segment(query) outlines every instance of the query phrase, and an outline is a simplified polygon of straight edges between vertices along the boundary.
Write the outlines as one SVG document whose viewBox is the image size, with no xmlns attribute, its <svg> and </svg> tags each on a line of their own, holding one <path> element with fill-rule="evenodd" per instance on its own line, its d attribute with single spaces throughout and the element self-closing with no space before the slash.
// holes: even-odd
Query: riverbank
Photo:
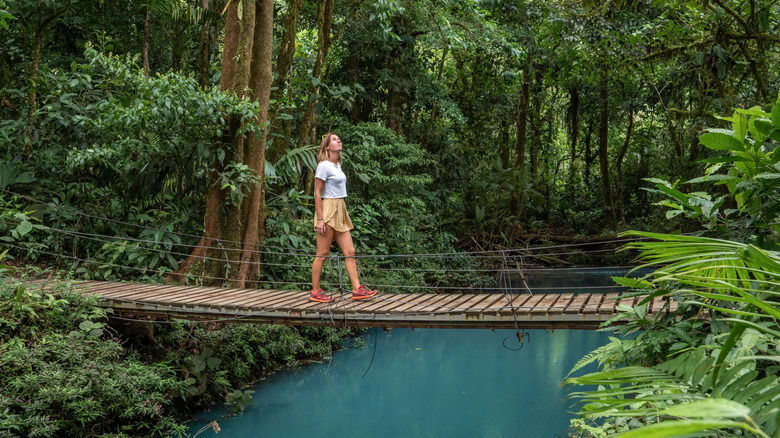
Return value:
<svg viewBox="0 0 780 438">
<path fill-rule="evenodd" d="M 14 436 L 188 436 L 186 421 L 196 413 L 227 399 L 241 409 L 250 398 L 246 385 L 275 370 L 329 355 L 350 332 L 331 328 L 299 328 L 271 325 L 246 324 L 134 321 L 114 317 L 95 305 L 97 299 L 73 294 L 67 281 L 61 282 L 53 295 L 5 279 L 0 285 L 0 387 L 0 434 Z"/>
</svg>

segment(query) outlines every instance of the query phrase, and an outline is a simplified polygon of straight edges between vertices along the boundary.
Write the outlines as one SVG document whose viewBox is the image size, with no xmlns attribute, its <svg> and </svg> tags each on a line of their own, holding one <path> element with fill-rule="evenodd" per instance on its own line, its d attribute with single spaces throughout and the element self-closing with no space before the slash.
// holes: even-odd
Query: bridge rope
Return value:
<svg viewBox="0 0 780 438">
<path fill-rule="evenodd" d="M 618 238 L 596 242 L 585 242 L 553 245 L 528 248 L 517 248 L 463 252 L 457 253 L 426 253 L 370 255 L 372 254 L 355 255 L 356 258 L 426 257 L 455 257 L 467 254 L 472 256 L 487 255 L 494 257 L 498 256 L 503 252 L 507 253 L 535 251 L 553 249 L 612 244 L 620 244 L 642 240 L 642 238 Z M 0 188 L 0 192 L 6 193 L 54 209 L 67 212 L 76 215 L 135 228 L 152 231 L 156 231 L 199 240 L 203 236 L 173 231 L 166 229 L 146 226 L 94 215 L 52 203 L 48 203 L 39 199 Z M 289 252 L 290 248 L 263 244 L 251 244 L 247 246 L 258 248 L 268 248 L 286 251 L 278 253 L 261 250 L 245 250 L 253 253 L 272 254 L 278 254 L 313 257 L 316 253 L 307 253 Z M 211 241 L 239 246 L 236 248 L 225 247 L 225 251 L 245 251 L 240 248 L 244 242 L 213 238 L 207 238 Z M 194 248 L 213 248 L 210 246 L 204 246 L 181 244 L 176 245 Z M 543 256 L 554 255 L 567 255 L 580 252 L 564 252 L 560 253 L 543 254 Z M 610 249 L 586 251 L 592 253 L 614 251 Z M 115 236 L 99 235 L 92 235 L 102 237 L 121 238 Z M 145 241 L 159 244 L 159 241 Z M 133 239 L 137 241 L 144 241 L 141 239 Z"/>
<path fill-rule="evenodd" d="M 527 333 L 518 330 L 516 314 L 518 307 L 514 306 L 512 296 L 513 285 L 510 276 L 510 262 L 514 263 L 520 275 L 523 290 L 532 295 L 536 291 L 572 291 L 575 287 L 548 286 L 530 288 L 523 273 L 530 271 L 539 273 L 571 269 L 587 270 L 604 268 L 562 268 L 548 269 L 527 267 L 525 262 L 541 258 L 614 252 L 615 249 L 587 249 L 586 246 L 622 244 L 642 239 L 620 239 L 597 242 L 576 243 L 528 248 L 417 254 L 361 254 L 354 257 L 371 261 L 371 272 L 398 274 L 427 275 L 475 274 L 484 277 L 487 283 L 474 285 L 470 284 L 442 285 L 434 279 L 418 285 L 402 284 L 366 283 L 368 287 L 392 290 L 411 290 L 433 292 L 450 290 L 489 293 L 494 292 L 503 294 L 507 301 L 507 306 L 481 308 L 433 305 L 422 307 L 443 310 L 476 310 L 481 311 L 511 309 L 520 347 Z M 139 233 L 154 232 L 177 237 L 164 242 L 139 237 L 109 235 L 71 230 L 60 227 L 46 227 L 46 232 L 71 238 L 73 243 L 72 255 L 50 251 L 48 247 L 4 242 L 3 245 L 29 255 L 46 256 L 69 261 L 75 266 L 79 264 L 95 265 L 100 268 L 114 268 L 143 274 L 163 275 L 171 271 L 167 269 L 123 265 L 110 260 L 99 260 L 96 255 L 80 256 L 77 247 L 79 239 L 123 248 L 122 250 L 142 251 L 157 255 L 164 260 L 168 257 L 189 257 L 190 253 L 179 251 L 205 248 L 221 252 L 222 257 L 207 255 L 196 257 L 202 261 L 225 262 L 225 277 L 192 272 L 184 278 L 190 281 L 230 282 L 230 269 L 240 260 L 230 260 L 229 253 L 242 251 L 242 243 L 223 239 L 211 239 L 219 248 L 188 243 L 203 236 L 178 232 L 168 229 L 145 226 L 94 215 L 51 203 L 4 189 L 0 191 L 76 217 L 82 217 L 137 229 Z M 249 251 L 265 257 L 259 262 L 246 262 L 265 266 L 271 269 L 288 268 L 305 277 L 311 266 L 309 262 L 316 254 L 309 251 L 263 244 L 252 245 Z M 351 291 L 344 288 L 343 255 L 336 253 L 328 256 L 333 269 L 329 269 L 329 286 L 338 293 L 338 300 L 327 305 L 327 314 L 332 324 L 336 326 L 333 304 L 343 302 Z M 311 282 L 278 280 L 274 272 L 267 272 L 264 279 L 247 279 L 245 283 L 257 286 L 294 287 L 304 289 Z M 576 290 L 604 290 L 619 291 L 627 289 L 606 284 L 605 286 L 576 286 Z M 418 304 L 384 295 L 375 299 L 404 304 Z M 441 265 L 430 267 L 410 265 L 421 260 L 438 261 Z M 22 222 L 0 218 L 0 223 L 10 227 L 17 227 Z M 232 321 L 251 318 L 251 314 L 239 317 L 222 319 L 218 321 Z M 293 260 L 308 259 L 303 263 L 286 263 L 286 257 Z M 617 266 L 610 269 L 629 270 L 632 266 Z M 465 263 L 465 267 L 453 266 L 454 262 Z M 348 306 L 343 306 L 345 322 Z M 60 245 L 61 250 L 67 249 L 65 245 Z M 497 280 L 498 286 L 491 286 Z"/>
</svg>

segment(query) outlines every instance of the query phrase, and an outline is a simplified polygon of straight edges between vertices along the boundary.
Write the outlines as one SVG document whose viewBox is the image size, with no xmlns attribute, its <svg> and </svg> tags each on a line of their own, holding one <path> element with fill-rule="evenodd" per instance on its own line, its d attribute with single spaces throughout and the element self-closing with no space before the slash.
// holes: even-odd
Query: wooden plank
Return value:
<svg viewBox="0 0 780 438">
<path fill-rule="evenodd" d="M 196 305 L 206 304 L 212 307 L 236 307 L 229 304 L 229 303 L 246 299 L 250 291 L 245 289 L 222 289 L 214 291 L 210 291 L 206 293 L 185 295 L 175 298 L 176 302 L 184 307 Z"/>
<path fill-rule="evenodd" d="M 546 294 L 535 294 L 528 299 L 522 306 L 515 306 L 518 310 L 523 309 L 525 313 L 530 314 L 532 310 L 536 307 L 536 305 L 546 297 Z"/>
<path fill-rule="evenodd" d="M 120 298 L 128 296 L 136 296 L 147 293 L 155 294 L 156 293 L 161 293 L 161 291 L 169 291 L 180 290 L 181 286 L 152 284 L 146 284 L 132 285 L 128 284 L 123 287 L 114 288 L 109 291 L 107 290 L 98 291 L 100 295 L 111 298 Z"/>
<path fill-rule="evenodd" d="M 493 294 L 450 294 L 452 295 L 443 296 L 437 303 L 433 313 L 450 314 L 454 312 L 478 311 L 482 311 L 482 309 L 474 309 L 475 305 L 475 301 L 480 304 L 480 308 L 485 307 L 481 305 L 483 300 L 476 300 L 476 297 L 484 295 L 493 296 Z"/>
<path fill-rule="evenodd" d="M 355 305 L 355 311 L 370 313 L 382 313 L 378 310 L 389 305 L 391 299 L 399 296 L 398 294 L 380 293 L 379 293 L 370 299 L 366 299 L 353 302 Z"/>
<path fill-rule="evenodd" d="M 617 301 L 616 306 L 627 306 L 632 307 L 636 304 L 637 300 L 637 297 L 626 297 L 625 295 L 621 295 Z"/>
<path fill-rule="evenodd" d="M 556 301 L 554 305 L 549 308 L 547 312 L 549 314 L 563 314 L 565 310 L 568 306 L 570 302 L 574 299 L 575 295 L 572 293 L 565 293 L 561 294 L 560 298 Z"/>
<path fill-rule="evenodd" d="M 268 303 L 272 303 L 279 300 L 279 298 L 290 295 L 291 291 L 273 290 L 265 290 L 263 294 L 259 295 L 254 299 L 246 303 L 246 306 L 250 308 L 259 309 L 266 307 Z"/>
<path fill-rule="evenodd" d="M 590 294 L 577 294 L 566 309 L 564 310 L 564 314 L 578 314 L 582 312 L 582 309 L 590 297 Z"/>
<path fill-rule="evenodd" d="M 164 296 L 173 296 L 186 293 L 193 294 L 203 292 L 204 288 L 198 287 L 167 286 L 165 287 L 161 287 L 135 291 L 118 291 L 103 295 L 108 298 L 117 299 L 126 299 L 141 300 L 152 299 Z"/>
<path fill-rule="evenodd" d="M 84 293 L 91 295 L 98 295 L 112 298 L 139 293 L 146 291 L 154 290 L 160 287 L 159 285 L 149 284 L 144 285 L 121 283 L 115 283 L 111 282 L 105 288 L 98 285 L 91 285 Z"/>
<path fill-rule="evenodd" d="M 300 304 L 293 303 L 290 308 L 295 310 L 297 312 L 306 312 L 310 310 L 318 310 L 324 304 L 327 306 L 328 303 L 321 303 L 316 301 L 310 301 L 309 298 L 312 292 L 300 291 L 302 292 L 289 291 L 285 291 L 285 295 L 292 295 L 300 297 L 301 301 Z M 266 306 L 269 304 L 263 304 L 257 305 L 253 303 L 252 299 L 246 303 L 251 305 L 252 308 L 261 308 Z M 339 297 L 334 295 L 333 297 L 334 301 L 329 302 L 331 306 L 337 302 L 338 302 Z M 277 299 L 278 301 L 281 297 L 280 295 Z M 268 301 L 269 303 L 273 303 L 273 301 Z"/>
<path fill-rule="evenodd" d="M 167 286 L 156 285 L 156 287 L 152 287 L 141 289 L 133 289 L 115 290 L 109 293 L 100 293 L 107 298 L 122 300 L 122 299 L 135 298 L 143 300 L 155 297 L 161 295 L 182 293 L 181 292 L 183 288 L 180 286 L 165 285 Z M 191 293 L 196 293 L 203 289 L 196 287 L 189 287 Z"/>
<path fill-rule="evenodd" d="M 602 303 L 598 310 L 598 313 L 611 314 L 615 313 L 615 309 L 617 304 L 618 293 L 614 292 L 606 293 Z"/>
<path fill-rule="evenodd" d="M 546 314 L 549 308 L 553 306 L 556 301 L 560 298 L 560 294 L 543 294 L 543 298 L 539 302 L 535 304 L 534 308 L 530 309 L 532 314 Z"/>
<path fill-rule="evenodd" d="M 83 295 L 85 293 L 89 295 L 100 295 L 126 291 L 131 291 L 135 286 L 136 288 L 140 285 L 128 285 L 127 283 L 117 282 L 101 282 L 89 281 L 80 286 Z M 151 286 L 150 284 L 145 286 Z M 82 288 L 81 286 L 86 286 Z"/>
<path fill-rule="evenodd" d="M 150 288 L 146 288 L 134 290 L 127 290 L 123 291 L 119 290 L 108 293 L 99 293 L 98 295 L 110 300 L 125 301 L 147 301 L 167 291 L 161 291 L 159 287 L 156 288 L 152 287 Z M 166 293 L 172 293 L 177 292 L 177 289 L 173 288 Z"/>
<path fill-rule="evenodd" d="M 279 297 L 289 295 L 292 291 L 282 291 L 270 290 L 265 293 L 257 296 L 245 302 L 241 303 L 241 308 L 245 308 L 255 310 L 264 310 L 267 303 L 271 302 Z M 304 292 L 300 295 L 303 295 L 307 301 L 308 299 L 309 292 Z"/>
<path fill-rule="evenodd" d="M 597 313 L 600 306 L 605 296 L 603 293 L 595 293 L 591 294 L 587 302 L 583 307 L 582 312 L 583 314 Z"/>
<path fill-rule="evenodd" d="M 146 302 L 163 306 L 178 307 L 186 307 L 182 301 L 193 298 L 198 296 L 198 291 L 177 290 L 179 291 L 173 291 L 151 296 L 141 300 L 131 300 L 137 302 Z M 208 293 L 215 293 L 218 288 L 209 288 L 199 293 L 203 294 Z M 127 298 L 123 298 L 129 300 L 134 297 L 129 297 Z"/>
<path fill-rule="evenodd" d="M 464 304 L 471 300 L 474 296 L 467 294 L 448 294 L 445 299 L 444 299 L 439 303 L 437 308 L 433 310 L 432 314 L 439 314 L 450 313 L 454 311 L 460 311 Z"/>
<path fill-rule="evenodd" d="M 536 300 L 537 296 L 529 294 L 516 294 L 512 299 L 512 303 L 506 303 L 504 309 L 500 311 L 500 315 L 512 315 L 514 311 L 514 313 L 519 315 L 530 314 L 530 309 L 526 307 L 527 303 L 531 302 L 532 300 Z"/>
<path fill-rule="evenodd" d="M 495 313 L 494 309 L 491 313 L 490 305 L 498 300 L 502 294 L 483 294 L 484 298 L 477 302 L 471 304 L 471 309 L 465 311 L 465 315 L 467 319 L 469 318 L 480 317 L 484 318 Z"/>
<path fill-rule="evenodd" d="M 395 312 L 396 309 L 407 304 L 407 303 L 411 301 L 418 300 L 425 297 L 430 296 L 430 294 L 423 294 L 420 293 L 416 294 L 395 294 L 392 299 L 387 306 L 384 306 L 376 310 L 377 313 L 390 313 Z"/>
<path fill-rule="evenodd" d="M 302 306 L 320 306 L 327 307 L 329 303 L 320 303 L 309 301 L 307 296 L 295 295 L 296 294 L 285 293 L 287 294 L 275 296 L 276 298 L 263 303 L 262 306 L 254 306 L 266 310 L 281 310 L 285 309 L 298 308 Z"/>
<path fill-rule="evenodd" d="M 469 314 L 481 313 L 485 307 L 483 303 L 486 301 L 493 301 L 493 294 L 478 294 L 473 299 L 468 301 L 460 306 L 458 307 L 466 308 L 461 311 Z"/>
<path fill-rule="evenodd" d="M 406 303 L 398 307 L 392 309 L 389 313 L 395 313 L 418 312 L 422 312 L 426 310 L 420 306 L 420 304 L 433 300 L 437 299 L 436 294 L 427 294 L 422 297 L 415 299 L 411 300 L 405 299 Z"/>
<path fill-rule="evenodd" d="M 664 297 L 655 297 L 651 302 L 651 306 L 647 312 L 655 315 L 661 313 L 665 311 L 664 307 L 666 303 Z"/>
<path fill-rule="evenodd" d="M 264 290 L 260 289 L 236 289 L 237 293 L 225 294 L 217 297 L 221 305 L 233 307 L 244 307 L 247 302 L 252 301 L 264 294 Z M 295 294 L 291 290 L 288 294 Z"/>
<path fill-rule="evenodd" d="M 504 294 L 496 293 L 498 294 L 491 294 L 492 299 L 483 303 L 481 313 L 488 315 L 491 314 L 498 314 L 503 308 L 506 303 L 508 303 L 507 296 Z"/>
<path fill-rule="evenodd" d="M 148 297 L 142 299 L 157 303 L 164 303 L 174 305 L 182 305 L 185 300 L 200 296 L 221 293 L 222 288 L 214 287 L 209 288 L 183 288 L 173 289 L 169 291 L 161 291 L 155 294 L 148 294 Z"/>
</svg>

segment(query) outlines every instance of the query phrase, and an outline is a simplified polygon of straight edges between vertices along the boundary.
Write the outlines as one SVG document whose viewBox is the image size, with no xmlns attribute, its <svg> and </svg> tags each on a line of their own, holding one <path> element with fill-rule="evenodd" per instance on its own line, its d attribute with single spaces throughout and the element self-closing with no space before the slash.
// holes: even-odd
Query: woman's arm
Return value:
<svg viewBox="0 0 780 438">
<path fill-rule="evenodd" d="M 323 215 L 322 199 L 321 195 L 324 188 L 325 181 L 319 178 L 315 178 L 314 199 L 316 220 L 315 225 L 315 230 L 320 233 L 324 235 L 326 229 L 324 220 Z"/>
</svg>

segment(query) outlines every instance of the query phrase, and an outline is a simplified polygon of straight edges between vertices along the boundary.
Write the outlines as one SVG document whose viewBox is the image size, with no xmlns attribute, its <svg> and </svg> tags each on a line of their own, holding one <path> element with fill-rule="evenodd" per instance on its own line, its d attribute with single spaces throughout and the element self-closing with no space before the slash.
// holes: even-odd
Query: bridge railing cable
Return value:
<svg viewBox="0 0 780 438">
<path fill-rule="evenodd" d="M 95 215 L 52 203 L 48 203 L 39 199 L 0 188 L 0 192 L 9 194 L 54 209 L 85 217 L 135 228 L 152 231 L 156 231 L 195 239 L 199 239 L 204 236 L 178 232 L 162 228 L 146 226 Z M 579 242 L 527 248 L 515 248 L 477 251 L 469 251 L 468 254 L 475 256 L 502 257 L 502 253 L 524 253 L 552 249 L 570 248 L 588 246 L 614 244 L 622 244 L 645 239 L 637 238 L 618 238 L 594 242 Z M 397 257 L 457 257 L 459 253 L 411 253 L 413 254 L 355 255 L 359 258 L 384 257 L 388 258 Z M 244 242 L 208 237 L 209 241 L 241 247 Z M 251 244 L 247 246 L 255 248 L 266 248 L 289 251 L 289 247 L 274 246 L 263 244 Z M 548 255 L 563 255 L 579 252 L 561 252 Z M 257 252 L 266 253 L 268 251 L 258 250 L 252 250 Z M 192 248 L 198 245 L 191 245 Z M 210 249 L 211 246 L 204 246 Z"/>
<path fill-rule="evenodd" d="M 138 266 L 116 263 L 105 254 L 99 254 L 102 249 L 122 248 L 120 252 L 147 252 L 148 256 L 136 256 L 136 260 L 155 255 L 166 262 L 192 257 L 191 251 L 201 247 L 211 249 L 204 255 L 194 255 L 196 259 L 204 263 L 224 263 L 225 277 L 191 271 L 185 278 L 189 281 L 230 283 L 230 270 L 241 263 L 257 264 L 263 267 L 262 278 L 246 279 L 246 285 L 305 289 L 309 283 L 308 274 L 314 254 L 313 247 L 298 249 L 255 244 L 249 251 L 259 255 L 259 261 L 241 262 L 229 256 L 243 250 L 238 242 L 216 239 L 218 247 L 200 246 L 182 241 L 162 241 L 134 236 L 122 236 L 93 233 L 70 229 L 66 223 L 58 227 L 45 227 L 46 232 L 63 237 L 63 244 L 58 245 L 59 252 L 40 246 L 32 246 L 17 240 L 15 245 L 7 244 L 16 250 L 70 261 L 72 265 L 81 263 L 104 268 L 115 268 L 144 275 L 165 275 L 178 267 L 171 263 L 166 267 L 162 262 L 157 266 Z M 590 249 L 585 246 L 621 244 L 639 239 L 615 239 L 594 243 L 576 243 L 551 246 L 484 251 L 472 251 L 420 254 L 359 254 L 355 258 L 363 260 L 359 265 L 368 287 L 397 291 L 449 291 L 499 293 L 511 282 L 508 277 L 511 262 L 518 272 L 530 271 L 525 265 L 528 260 L 571 255 L 583 256 L 591 254 L 614 252 L 614 248 Z M 176 232 L 168 229 L 144 226 L 93 215 L 50 203 L 44 203 L 35 198 L 0 189 L 0 191 L 67 212 L 74 216 L 81 216 L 186 238 L 201 239 L 196 235 Z M 343 257 L 336 254 L 338 279 L 330 278 L 330 287 L 344 291 L 344 276 L 341 268 Z M 0 223 L 8 228 L 18 226 L 20 222 L 9 219 L 0 219 Z M 568 290 L 572 287 L 535 287 L 534 290 Z M 590 289 L 616 290 L 611 286 L 584 286 Z M 400 277 L 399 285 L 387 280 Z M 90 247 L 78 247 L 85 242 L 93 242 Z M 531 288 L 525 282 L 524 291 L 531 293 Z"/>
</svg>

